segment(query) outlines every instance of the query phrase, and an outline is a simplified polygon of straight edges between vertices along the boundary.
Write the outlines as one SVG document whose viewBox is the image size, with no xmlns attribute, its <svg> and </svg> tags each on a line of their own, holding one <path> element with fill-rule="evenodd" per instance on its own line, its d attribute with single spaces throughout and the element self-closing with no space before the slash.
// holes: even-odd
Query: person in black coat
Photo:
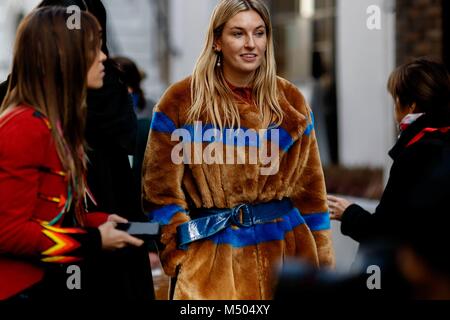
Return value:
<svg viewBox="0 0 450 320">
<path fill-rule="evenodd" d="M 414 168 L 420 176 L 420 184 L 411 184 L 406 187 L 408 197 L 396 211 L 391 213 L 396 229 L 386 233 L 383 239 L 377 238 L 363 241 L 352 270 L 344 273 L 337 273 L 330 270 L 317 270 L 306 265 L 300 261 L 287 261 L 280 273 L 280 280 L 276 288 L 275 300 L 285 303 L 288 308 L 297 306 L 288 302 L 304 298 L 310 301 L 324 299 L 328 301 L 353 301 L 381 299 L 395 300 L 395 301 L 407 299 L 450 300 L 450 257 L 447 253 L 450 243 L 448 232 L 450 224 L 450 215 L 447 203 L 450 196 L 450 135 L 435 132 L 417 142 L 414 150 L 410 156 L 419 156 L 425 166 L 425 171 L 421 172 L 422 165 Z M 379 228 L 379 234 L 383 234 L 383 229 Z M 378 272 L 375 281 L 373 275 Z M 391 223 L 385 219 L 383 223 Z M 420 165 L 418 160 L 414 165 Z"/>
<path fill-rule="evenodd" d="M 344 199 L 332 196 L 328 196 L 331 218 L 342 221 L 341 232 L 359 242 L 366 242 L 374 239 L 394 236 L 401 231 L 406 221 L 411 218 L 408 212 L 403 208 L 412 208 L 412 203 L 425 201 L 433 196 L 432 191 L 424 183 L 432 175 L 437 174 L 434 168 L 439 167 L 443 168 L 447 167 L 450 159 L 450 107 L 449 103 L 450 83 L 449 74 L 444 65 L 422 58 L 401 66 L 393 72 L 389 80 L 388 89 L 396 102 L 395 109 L 396 119 L 399 124 L 401 133 L 397 142 L 389 153 L 394 161 L 390 173 L 388 182 L 375 213 L 371 214 L 359 206 Z M 421 196 L 417 200 L 418 188 L 421 188 Z M 447 203 L 440 203 L 443 208 L 447 207 Z"/>
<path fill-rule="evenodd" d="M 450 220 L 448 200 L 450 196 L 450 76 L 444 65 L 422 58 L 399 67 L 390 77 L 388 88 L 396 103 L 395 112 L 401 131 L 398 141 L 388 154 L 394 159 L 387 185 L 375 213 L 371 214 L 359 206 L 339 197 L 328 196 L 331 217 L 341 221 L 341 232 L 362 244 L 350 272 L 342 274 L 320 270 L 314 270 L 297 261 L 287 263 L 281 274 L 275 297 L 279 302 L 302 298 L 312 299 L 344 299 L 348 301 L 363 299 L 450 299 L 450 260 L 447 250 L 450 244 L 448 234 Z M 370 289 L 367 284 L 371 275 L 369 267 L 378 267 L 380 272 L 379 289 Z"/>
<path fill-rule="evenodd" d="M 89 159 L 87 180 L 91 196 L 87 203 L 89 211 L 100 211 L 119 214 L 130 221 L 148 221 L 142 210 L 140 190 L 136 185 L 134 176 L 128 156 L 134 154 L 136 148 L 137 128 L 137 121 L 132 102 L 126 86 L 120 78 L 120 72 L 109 58 L 104 64 L 105 68 L 104 86 L 97 90 L 88 90 L 87 101 L 86 140 L 88 145 L 87 154 Z M 147 300 L 154 298 L 154 293 L 150 266 L 147 248 L 139 248 L 127 248 L 104 254 L 101 258 L 101 262 L 91 266 L 87 276 L 92 277 L 92 285 L 88 294 L 106 299 Z M 106 11 L 101 0 L 43 0 L 37 7 L 50 6 L 60 6 L 67 7 L 75 5 L 84 11 L 88 11 L 96 17 L 102 28 L 102 51 L 108 56 L 106 24 Z M 3 88 L 7 88 L 8 79 L 0 87 L 0 104 L 4 97 Z"/>
</svg>

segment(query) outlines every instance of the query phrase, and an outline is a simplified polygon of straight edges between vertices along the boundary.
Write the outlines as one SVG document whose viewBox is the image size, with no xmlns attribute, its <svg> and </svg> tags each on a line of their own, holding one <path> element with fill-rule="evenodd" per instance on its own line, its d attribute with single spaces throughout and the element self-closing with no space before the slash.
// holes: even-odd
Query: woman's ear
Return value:
<svg viewBox="0 0 450 320">
<path fill-rule="evenodd" d="M 221 52 L 222 50 L 221 45 L 221 41 L 219 38 L 217 41 L 216 39 L 213 45 L 213 48 L 215 52 Z"/>
</svg>

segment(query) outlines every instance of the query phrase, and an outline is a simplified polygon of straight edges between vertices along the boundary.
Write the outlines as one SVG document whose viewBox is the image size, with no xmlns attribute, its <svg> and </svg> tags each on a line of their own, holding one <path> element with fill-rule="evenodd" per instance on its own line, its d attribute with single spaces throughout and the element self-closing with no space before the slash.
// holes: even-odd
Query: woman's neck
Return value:
<svg viewBox="0 0 450 320">
<path fill-rule="evenodd" d="M 254 73 L 254 72 L 245 75 L 239 74 L 234 73 L 229 71 L 225 68 L 224 69 L 224 76 L 227 82 L 236 87 L 247 88 L 245 87 L 250 87 L 253 81 Z"/>
</svg>

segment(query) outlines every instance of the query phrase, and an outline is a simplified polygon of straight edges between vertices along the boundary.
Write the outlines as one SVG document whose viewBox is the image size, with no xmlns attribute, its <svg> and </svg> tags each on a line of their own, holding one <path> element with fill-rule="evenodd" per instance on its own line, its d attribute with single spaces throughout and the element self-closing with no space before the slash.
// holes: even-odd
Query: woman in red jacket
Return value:
<svg viewBox="0 0 450 320">
<path fill-rule="evenodd" d="M 86 109 L 85 100 L 87 88 L 100 88 L 103 84 L 104 69 L 103 62 L 106 57 L 101 50 L 101 29 L 96 19 L 88 13 L 80 12 L 80 28 L 70 28 L 65 24 L 69 17 L 65 9 L 50 7 L 36 10 L 25 18 L 19 27 L 15 46 L 13 66 L 7 95 L 0 109 L 0 300 L 30 294 L 47 294 L 57 297 L 65 296 L 53 288 L 66 289 L 67 266 L 93 256 L 101 250 L 112 250 L 129 245 L 140 246 L 142 241 L 114 228 L 115 223 L 127 221 L 115 215 L 108 216 L 102 213 L 87 213 L 84 208 L 85 197 L 88 192 L 85 180 L 86 156 L 83 135 Z M 54 277 L 55 273 L 64 274 L 65 278 Z"/>
</svg>

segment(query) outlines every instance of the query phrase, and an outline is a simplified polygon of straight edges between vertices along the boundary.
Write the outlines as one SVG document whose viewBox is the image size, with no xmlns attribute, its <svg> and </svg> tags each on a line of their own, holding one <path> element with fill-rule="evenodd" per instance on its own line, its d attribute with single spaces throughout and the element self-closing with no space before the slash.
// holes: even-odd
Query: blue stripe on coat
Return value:
<svg viewBox="0 0 450 320">
<path fill-rule="evenodd" d="M 311 115 L 311 122 L 307 127 L 305 130 L 304 134 L 308 136 L 309 136 L 314 129 L 315 124 L 315 120 L 314 115 L 311 111 L 310 117 Z"/>
<path fill-rule="evenodd" d="M 186 125 L 182 128 L 187 130 L 193 138 L 185 142 L 211 142 L 215 141 L 233 145 L 238 146 L 251 146 L 260 147 L 261 141 L 259 134 L 255 130 L 253 134 L 246 136 L 245 135 L 249 128 L 241 127 L 240 130 L 236 129 L 232 129 L 226 126 L 223 131 L 213 138 L 203 139 L 203 136 L 207 130 L 210 130 L 216 128 L 211 124 L 202 125 L 201 130 L 199 126 L 191 125 Z M 290 139 L 290 137 L 286 130 L 280 127 L 271 129 L 280 129 L 280 135 L 287 135 Z M 264 139 L 270 140 L 271 132 L 270 130 L 267 130 L 265 134 Z"/>
<path fill-rule="evenodd" d="M 179 212 L 183 212 L 186 213 L 185 209 L 178 205 L 173 204 L 171 205 L 167 205 L 155 210 L 151 211 L 149 214 L 149 220 L 157 222 L 162 225 L 168 225 L 175 214 Z"/>
<path fill-rule="evenodd" d="M 242 247 L 254 245 L 261 243 L 280 240 L 284 240 L 286 233 L 291 231 L 299 225 L 305 224 L 305 221 L 296 208 L 294 208 L 284 216 L 283 216 L 281 221 L 271 223 L 259 224 L 249 228 L 242 228 L 236 229 L 230 227 L 213 236 L 208 239 L 217 244 L 228 244 L 234 247 Z"/>
<path fill-rule="evenodd" d="M 210 137 L 206 140 L 203 139 L 205 132 L 214 128 L 213 124 L 205 124 L 207 125 L 202 125 L 202 127 L 194 125 L 187 125 L 183 126 L 183 129 L 187 130 L 190 134 L 191 139 L 187 140 L 183 140 L 183 142 L 212 142 L 216 141 L 237 146 L 250 146 L 259 147 L 260 144 L 259 137 L 255 130 L 255 134 L 245 137 L 245 133 L 250 129 L 245 128 L 230 130 L 229 128 L 225 128 L 216 136 Z"/>
<path fill-rule="evenodd" d="M 191 139 L 183 142 L 208 142 L 217 141 L 230 144 L 237 146 L 252 146 L 259 147 L 261 143 L 259 135 L 252 135 L 243 140 L 244 132 L 250 129 L 242 127 L 240 132 L 235 129 L 234 134 L 229 134 L 234 132 L 224 130 L 230 128 L 224 128 L 219 137 L 214 138 L 207 141 L 203 141 L 203 136 L 206 131 L 215 127 L 211 124 L 202 125 L 201 127 L 190 124 L 183 126 L 183 129 L 187 130 L 190 134 Z M 152 118 L 151 127 L 152 130 L 158 132 L 172 134 L 177 129 L 174 123 L 167 115 L 162 112 L 155 112 Z M 279 130 L 279 148 L 286 153 L 294 143 L 294 140 L 287 130 L 281 127 L 271 128 Z M 307 127 L 304 132 L 305 135 L 309 136 L 314 129 L 315 123 L 313 112 L 311 112 L 311 122 Z M 269 129 L 266 133 L 265 138 L 270 141 L 271 139 L 271 132 Z M 237 138 L 241 136 L 241 140 Z"/>
<path fill-rule="evenodd" d="M 151 124 L 150 129 L 156 132 L 167 133 L 171 134 L 175 129 L 176 131 L 176 127 L 174 123 L 167 115 L 162 112 L 155 112 L 153 115 Z"/>
<path fill-rule="evenodd" d="M 259 147 L 262 142 L 259 135 L 255 133 L 254 135 L 245 136 L 245 132 L 247 132 L 248 128 L 241 127 L 241 130 L 228 130 L 231 128 L 225 128 L 218 137 L 204 141 L 203 136 L 206 131 L 214 128 L 212 124 L 202 125 L 202 128 L 191 125 L 186 125 L 182 127 L 190 133 L 191 139 L 182 141 L 187 142 L 211 142 L 216 141 L 236 146 L 250 146 Z M 270 128 L 279 131 L 279 148 L 285 152 L 293 145 L 294 141 L 288 132 L 283 127 Z M 267 130 L 263 138 L 271 142 L 272 138 L 271 130 Z"/>
<path fill-rule="evenodd" d="M 289 135 L 288 131 L 281 127 L 278 127 L 274 129 L 279 129 L 279 147 L 282 151 L 287 152 L 289 149 L 294 143 L 294 141 L 290 134 Z M 271 131 L 267 131 L 267 140 L 271 141 Z"/>
<path fill-rule="evenodd" d="M 324 212 L 326 213 L 317 213 L 305 215 L 302 215 L 311 231 L 316 231 L 329 230 L 331 227 L 330 216 L 328 212 Z"/>
</svg>

